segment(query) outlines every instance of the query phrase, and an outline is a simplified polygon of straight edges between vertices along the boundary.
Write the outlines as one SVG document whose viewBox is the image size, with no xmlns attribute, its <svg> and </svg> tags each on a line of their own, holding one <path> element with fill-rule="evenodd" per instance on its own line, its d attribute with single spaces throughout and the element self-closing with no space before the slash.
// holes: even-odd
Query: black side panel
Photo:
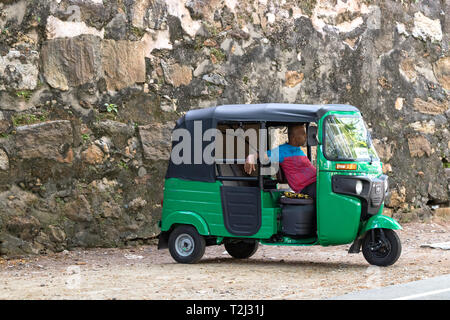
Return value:
<svg viewBox="0 0 450 320">
<path fill-rule="evenodd" d="M 283 234 L 294 236 L 315 236 L 317 228 L 316 225 L 316 210 L 314 204 L 309 204 L 307 205 L 282 205 L 282 217 L 281 221 Z"/>
<path fill-rule="evenodd" d="M 256 187 L 226 186 L 221 186 L 221 192 L 222 204 L 224 219 L 224 223 L 226 228 L 231 234 L 239 236 L 250 236 L 256 234 L 259 230 L 261 226 L 261 198 L 260 189 Z"/>
<path fill-rule="evenodd" d="M 190 146 L 191 151 L 187 163 L 175 164 L 173 160 L 170 156 L 168 167 L 165 178 L 176 178 L 193 181 L 215 182 L 215 164 L 207 164 L 202 156 L 205 149 L 211 142 L 202 140 L 204 132 L 216 125 L 210 119 L 200 120 L 196 120 L 198 127 L 202 131 L 196 132 L 194 121 L 189 121 L 185 120 L 185 117 L 181 117 L 176 123 L 175 129 L 183 129 L 190 133 L 190 141 L 185 142 L 185 146 Z M 172 151 L 176 145 L 183 142 L 183 138 L 178 141 L 172 141 Z M 201 155 L 200 159 L 195 159 L 195 154 L 198 147 Z M 180 158 L 183 152 L 180 152 Z"/>
</svg>

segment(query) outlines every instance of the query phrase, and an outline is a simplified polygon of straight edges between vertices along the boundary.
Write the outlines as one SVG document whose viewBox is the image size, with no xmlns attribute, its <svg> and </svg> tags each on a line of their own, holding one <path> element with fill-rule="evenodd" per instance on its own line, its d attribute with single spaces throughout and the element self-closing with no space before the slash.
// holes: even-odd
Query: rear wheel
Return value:
<svg viewBox="0 0 450 320">
<path fill-rule="evenodd" d="M 365 258 L 370 264 L 380 266 L 388 266 L 393 264 L 397 261 L 400 256 L 402 248 L 400 240 L 397 234 L 393 230 L 389 229 L 374 229 L 367 232 L 362 245 L 362 251 Z"/>
<path fill-rule="evenodd" d="M 237 259 L 245 259 L 250 257 L 257 251 L 258 247 L 258 241 L 252 240 L 229 240 L 224 243 L 224 244 L 226 251 L 233 257 Z"/>
<path fill-rule="evenodd" d="M 204 237 L 199 234 L 196 229 L 192 226 L 187 225 L 183 225 L 175 228 L 171 233 L 169 237 L 169 251 L 174 260 L 180 263 L 192 264 L 197 262 L 201 259 L 204 254 L 206 245 Z"/>
</svg>

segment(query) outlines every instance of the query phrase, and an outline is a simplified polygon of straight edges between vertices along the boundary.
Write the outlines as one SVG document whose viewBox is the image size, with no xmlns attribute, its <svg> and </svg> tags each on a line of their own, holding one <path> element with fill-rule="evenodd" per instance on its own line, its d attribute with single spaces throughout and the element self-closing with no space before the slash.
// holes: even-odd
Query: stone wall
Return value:
<svg viewBox="0 0 450 320">
<path fill-rule="evenodd" d="M 449 186 L 444 167 L 448 165 L 450 144 L 449 120 L 450 60 L 449 53 L 450 3 L 446 1 L 315 0 L 311 1 L 231 0 L 2 0 L 0 7 L 0 254 L 9 256 L 62 250 L 73 247 L 117 246 L 141 243 L 156 236 L 172 124 L 174 120 L 190 109 L 233 103 L 284 102 L 291 103 L 348 103 L 359 107 L 368 123 L 391 183 L 387 212 L 404 221 L 413 217 L 428 218 L 437 206 L 448 204 Z"/>
</svg>

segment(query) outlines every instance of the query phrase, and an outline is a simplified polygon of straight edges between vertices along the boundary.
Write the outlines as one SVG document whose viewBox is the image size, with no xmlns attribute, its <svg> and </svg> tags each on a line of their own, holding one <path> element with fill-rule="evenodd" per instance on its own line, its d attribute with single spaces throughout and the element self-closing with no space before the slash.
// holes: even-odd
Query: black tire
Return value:
<svg viewBox="0 0 450 320">
<path fill-rule="evenodd" d="M 259 245 L 258 241 L 248 240 L 243 241 L 235 240 L 227 240 L 229 241 L 225 241 L 224 245 L 227 252 L 233 257 L 237 259 L 245 259 L 251 257 L 257 250 Z"/>
<path fill-rule="evenodd" d="M 393 264 L 397 261 L 400 256 L 402 249 L 401 243 L 399 238 L 397 234 L 393 230 L 389 229 L 374 229 L 375 241 L 372 241 L 373 236 L 371 230 L 368 231 L 364 239 L 362 246 L 362 251 L 365 258 L 370 264 L 380 266 L 388 266 Z M 383 241 L 381 236 L 381 232 L 383 232 L 385 241 Z"/>
<path fill-rule="evenodd" d="M 180 263 L 191 264 L 198 262 L 204 254 L 206 245 L 204 237 L 200 235 L 194 227 L 189 225 L 182 225 L 175 228 L 170 234 L 168 243 L 169 251 L 174 260 Z"/>
</svg>

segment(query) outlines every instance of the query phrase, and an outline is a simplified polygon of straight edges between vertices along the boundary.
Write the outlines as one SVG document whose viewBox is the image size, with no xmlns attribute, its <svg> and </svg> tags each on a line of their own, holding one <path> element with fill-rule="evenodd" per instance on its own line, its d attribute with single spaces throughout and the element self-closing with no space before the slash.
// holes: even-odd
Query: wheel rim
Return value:
<svg viewBox="0 0 450 320">
<path fill-rule="evenodd" d="M 369 247 L 371 252 L 376 258 L 380 258 L 381 259 L 386 257 L 390 254 L 391 250 L 391 246 L 390 242 L 386 239 L 386 241 L 381 240 L 379 236 L 377 236 L 375 240 L 375 242 L 370 242 Z"/>
<path fill-rule="evenodd" d="M 188 256 L 192 254 L 194 250 L 195 244 L 194 240 L 190 235 L 186 234 L 181 234 L 176 238 L 175 243 L 175 247 L 177 254 L 184 257 Z"/>
</svg>

